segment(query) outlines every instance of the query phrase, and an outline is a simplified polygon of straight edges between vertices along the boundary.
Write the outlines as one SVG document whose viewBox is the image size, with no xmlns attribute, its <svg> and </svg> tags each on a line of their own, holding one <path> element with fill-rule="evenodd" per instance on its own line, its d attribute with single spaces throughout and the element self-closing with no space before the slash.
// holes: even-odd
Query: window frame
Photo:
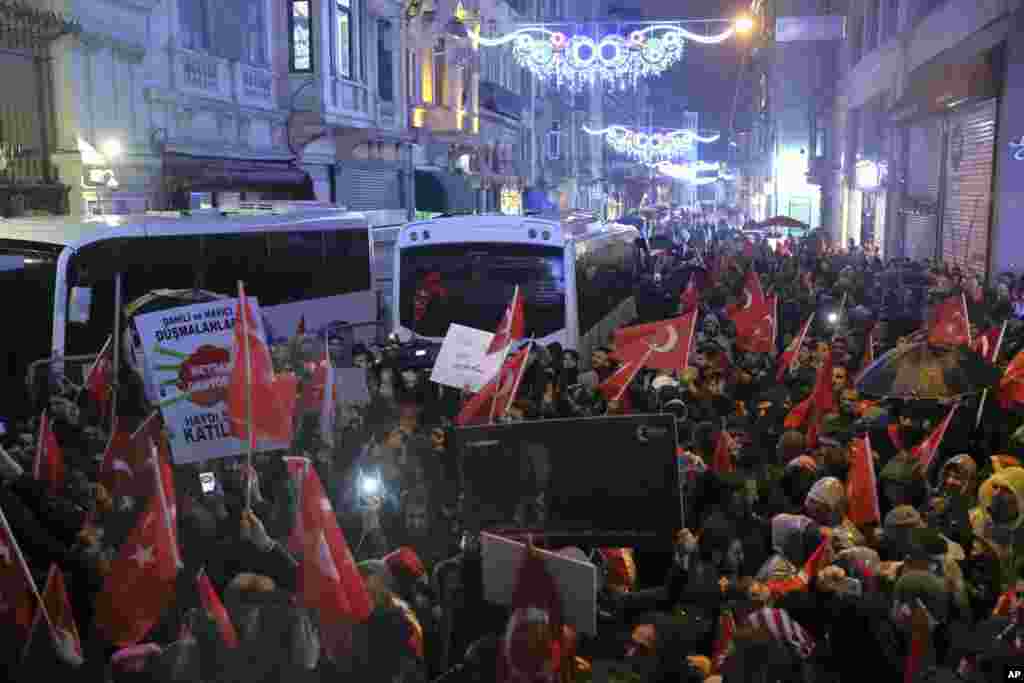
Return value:
<svg viewBox="0 0 1024 683">
<path fill-rule="evenodd" d="M 289 73 L 314 73 L 316 64 L 315 55 L 313 4 L 312 0 L 289 0 L 288 9 L 288 47 Z M 296 68 L 295 34 L 295 7 L 303 3 L 307 9 L 309 41 L 308 54 L 309 63 L 308 68 Z"/>
<path fill-rule="evenodd" d="M 334 0 L 334 26 L 333 37 L 335 56 L 335 67 L 337 75 L 341 78 L 351 81 L 358 81 L 357 68 L 357 56 L 355 48 L 356 37 L 358 33 L 356 23 L 357 8 L 355 0 Z M 347 57 L 348 74 L 342 67 L 341 59 L 343 51 L 341 26 L 342 16 L 347 18 Z"/>
</svg>

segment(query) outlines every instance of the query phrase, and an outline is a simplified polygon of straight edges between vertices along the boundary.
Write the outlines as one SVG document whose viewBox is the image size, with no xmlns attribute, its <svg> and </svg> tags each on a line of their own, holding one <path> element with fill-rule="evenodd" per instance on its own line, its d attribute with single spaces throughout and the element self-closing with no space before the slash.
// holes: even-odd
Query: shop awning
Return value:
<svg viewBox="0 0 1024 683">
<path fill-rule="evenodd" d="M 302 191 L 307 188 L 312 191 L 312 184 L 308 174 L 290 162 L 265 160 L 249 160 L 194 156 L 168 152 L 163 158 L 163 176 L 170 184 L 187 187 L 190 191 L 238 191 L 271 189 L 285 191 Z"/>
<path fill-rule="evenodd" d="M 415 202 L 417 210 L 422 211 L 441 213 L 450 213 L 476 210 L 476 203 L 473 191 L 468 182 L 464 176 L 443 171 L 427 170 L 415 170 Z"/>
</svg>

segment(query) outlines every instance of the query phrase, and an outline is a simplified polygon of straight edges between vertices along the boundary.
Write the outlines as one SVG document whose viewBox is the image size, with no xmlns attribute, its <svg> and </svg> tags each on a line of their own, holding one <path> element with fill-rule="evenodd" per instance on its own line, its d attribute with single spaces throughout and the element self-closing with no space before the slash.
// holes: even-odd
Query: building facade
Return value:
<svg viewBox="0 0 1024 683">
<path fill-rule="evenodd" d="M 733 142 L 740 175 L 737 198 L 746 204 L 740 208 L 752 218 L 761 219 L 776 215 L 790 216 L 814 228 L 829 223 L 837 205 L 833 190 L 834 110 L 839 53 L 843 22 L 843 2 L 826 0 L 756 0 L 752 7 L 758 33 L 754 38 L 747 73 L 746 103 L 751 115 L 749 125 Z"/>
<path fill-rule="evenodd" d="M 0 2 L 0 69 L 4 75 L 5 96 L 0 98 L 0 217 L 15 217 L 28 214 L 65 214 L 69 211 L 68 200 L 70 185 L 53 164 L 50 155 L 54 143 L 55 125 L 53 74 L 48 57 L 58 46 L 72 41 L 81 27 L 66 15 L 46 12 L 39 8 L 28 10 L 11 2 Z"/>
<path fill-rule="evenodd" d="M 1024 82 L 1019 44 L 1022 33 L 1020 1 L 978 2 L 971 0 L 862 0 L 852 3 L 848 12 L 843 75 L 837 100 L 836 125 L 843 135 L 841 184 L 844 208 L 830 228 L 834 240 L 878 243 L 888 256 L 937 259 L 983 277 L 1021 269 L 1022 242 L 1014 229 L 1020 193 L 1016 172 L 1020 134 L 1014 127 L 1014 116 Z"/>
</svg>

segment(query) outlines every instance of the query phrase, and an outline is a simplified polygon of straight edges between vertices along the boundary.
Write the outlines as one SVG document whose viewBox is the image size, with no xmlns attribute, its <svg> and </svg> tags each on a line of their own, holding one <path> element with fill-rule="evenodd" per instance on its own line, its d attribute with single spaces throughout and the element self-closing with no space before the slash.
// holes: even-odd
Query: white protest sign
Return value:
<svg viewBox="0 0 1024 683">
<path fill-rule="evenodd" d="M 544 560 L 548 572 L 556 584 L 562 602 L 563 618 L 566 624 L 573 626 L 578 632 L 594 635 L 598 634 L 596 617 L 598 581 L 597 569 L 594 565 L 542 550 L 538 551 Z M 520 567 L 526 556 L 526 548 L 524 544 L 484 532 L 481 536 L 483 568 L 484 598 L 495 604 L 511 606 Z"/>
<path fill-rule="evenodd" d="M 431 381 L 461 390 L 467 386 L 476 393 L 496 375 L 503 355 L 499 353 L 489 354 L 485 353 L 495 335 L 491 333 L 456 324 L 451 324 L 443 342 L 431 374 Z"/>
<path fill-rule="evenodd" d="M 245 441 L 231 436 L 226 400 L 232 364 L 231 354 L 237 299 L 222 299 L 211 302 L 194 304 L 134 317 L 146 364 L 147 384 L 155 389 L 165 424 L 169 432 L 172 458 L 178 465 L 243 454 L 247 451 Z M 265 340 L 259 305 L 255 298 L 249 297 L 257 328 L 256 334 Z M 290 444 L 265 441 L 257 441 L 257 450 L 286 449 Z"/>
</svg>

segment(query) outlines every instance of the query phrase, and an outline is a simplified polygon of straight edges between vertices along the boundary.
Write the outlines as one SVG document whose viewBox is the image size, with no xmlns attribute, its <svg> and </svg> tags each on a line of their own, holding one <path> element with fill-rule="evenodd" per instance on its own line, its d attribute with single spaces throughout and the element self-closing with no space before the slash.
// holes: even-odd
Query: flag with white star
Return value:
<svg viewBox="0 0 1024 683">
<path fill-rule="evenodd" d="M 163 459 L 159 466 L 163 495 L 159 491 L 149 499 L 135 526 L 119 549 L 101 593 L 96 598 L 94 622 L 99 633 L 110 643 L 122 648 L 137 644 L 159 620 L 173 599 L 179 562 L 176 534 L 176 513 L 173 477 L 170 465 Z"/>
</svg>

